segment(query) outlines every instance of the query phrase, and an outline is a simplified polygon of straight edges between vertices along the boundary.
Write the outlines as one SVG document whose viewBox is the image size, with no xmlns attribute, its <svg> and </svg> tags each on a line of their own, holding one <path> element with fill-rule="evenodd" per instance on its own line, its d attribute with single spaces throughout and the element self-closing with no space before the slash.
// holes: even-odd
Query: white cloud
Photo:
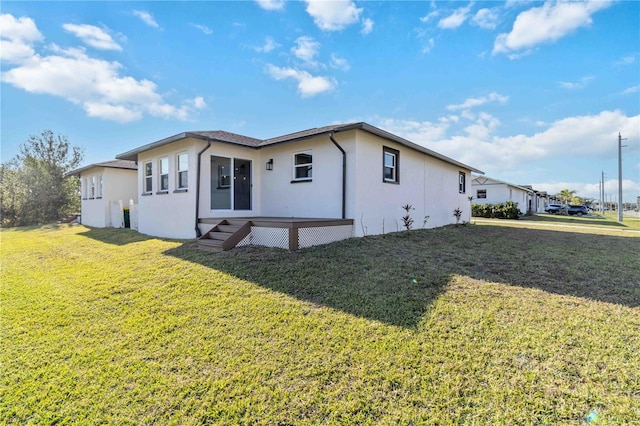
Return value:
<svg viewBox="0 0 640 426">
<path fill-rule="evenodd" d="M 588 77 L 583 77 L 579 80 L 576 82 L 558 82 L 558 85 L 562 88 L 570 90 L 575 90 L 584 88 L 590 81 L 594 80 L 594 77 L 590 76 L 586 76 Z"/>
<path fill-rule="evenodd" d="M 23 17 L 17 19 L 13 16 L 9 14 L 1 14 L 0 18 L 0 57 L 3 62 L 12 63 L 18 63 L 23 60 L 30 57 L 34 54 L 33 44 L 43 40 L 44 38 L 37 28 L 35 23 L 31 18 Z"/>
<path fill-rule="evenodd" d="M 361 33 L 366 35 L 372 32 L 374 24 L 374 21 L 368 18 L 367 18 L 362 21 L 362 26 Z"/>
<path fill-rule="evenodd" d="M 303 61 L 304 65 L 314 68 L 318 66 L 316 59 L 319 53 L 320 43 L 316 41 L 311 37 L 307 36 L 301 36 L 295 40 L 296 46 L 291 48 L 291 52 L 299 59 Z"/>
<path fill-rule="evenodd" d="M 330 65 L 333 68 L 339 69 L 343 71 L 347 71 L 350 69 L 350 65 L 346 59 L 337 57 L 335 54 L 331 54 L 331 58 Z"/>
<path fill-rule="evenodd" d="M 304 98 L 313 96 L 322 93 L 334 90 L 336 85 L 334 81 L 326 77 L 318 76 L 313 76 L 306 71 L 289 68 L 282 68 L 269 64 L 268 63 L 266 70 L 267 74 L 276 80 L 281 80 L 290 78 L 296 80 L 298 83 L 298 93 Z"/>
<path fill-rule="evenodd" d="M 207 35 L 211 35 L 213 32 L 210 28 L 204 25 L 192 23 L 191 25 L 196 28 L 203 32 L 203 33 Z"/>
<path fill-rule="evenodd" d="M 327 0 L 304 0 L 307 4 L 306 12 L 313 18 L 315 24 L 322 30 L 327 31 L 338 31 L 343 29 L 350 25 L 359 21 L 360 15 L 363 9 L 357 8 L 353 1 L 347 0 L 325 1 Z"/>
<path fill-rule="evenodd" d="M 447 17 L 441 19 L 438 23 L 438 27 L 442 29 L 454 29 L 459 27 L 465 22 L 469 15 L 470 10 L 472 5 L 470 3 L 468 6 L 461 8 L 456 9 L 452 14 Z"/>
<path fill-rule="evenodd" d="M 155 28 L 159 28 L 159 25 L 155 20 L 151 14 L 145 11 L 135 10 L 133 10 L 133 14 L 139 18 L 146 24 L 151 27 Z"/>
<path fill-rule="evenodd" d="M 493 92 L 488 95 L 483 97 L 475 98 L 469 98 L 465 100 L 462 104 L 452 104 L 447 106 L 446 108 L 451 111 L 460 110 L 467 110 L 471 108 L 483 105 L 490 102 L 495 102 L 504 103 L 508 101 L 509 97 L 495 92 Z"/>
<path fill-rule="evenodd" d="M 132 77 L 120 75 L 122 67 L 118 62 L 111 62 L 89 56 L 83 48 L 63 49 L 55 45 L 48 47 L 53 53 L 45 57 L 36 53 L 30 44 L 41 38 L 34 24 L 29 36 L 24 36 L 25 44 L 30 50 L 31 56 L 13 58 L 17 66 L 2 72 L 1 81 L 31 93 L 52 95 L 65 99 L 82 107 L 88 116 L 121 122 L 128 122 L 140 119 L 145 113 L 159 117 L 186 120 L 194 109 L 199 109 L 205 106 L 203 98 L 196 98 L 181 106 L 169 105 L 158 92 L 156 84 L 148 80 L 137 80 Z"/>
<path fill-rule="evenodd" d="M 285 0 L 256 0 L 256 3 L 262 8 L 266 10 L 283 10 L 285 6 Z"/>
<path fill-rule="evenodd" d="M 75 35 L 75 36 L 79 38 L 86 44 L 97 49 L 106 50 L 114 50 L 121 51 L 122 49 L 120 45 L 118 45 L 106 31 L 96 26 L 85 24 L 63 24 L 64 30 Z"/>
<path fill-rule="evenodd" d="M 557 2 L 548 1 L 542 6 L 532 8 L 521 13 L 517 16 L 510 33 L 503 33 L 498 35 L 494 44 L 493 54 L 502 53 L 509 53 L 529 50 L 541 44 L 554 42 L 581 27 L 590 25 L 592 21 L 591 15 L 598 11 L 607 7 L 611 4 L 609 0 L 593 1 Z"/>
<path fill-rule="evenodd" d="M 254 48 L 255 51 L 260 52 L 268 53 L 277 48 L 281 45 L 277 43 L 271 37 L 267 36 L 263 45 Z"/>
<path fill-rule="evenodd" d="M 618 131 L 628 138 L 627 145 L 637 147 L 640 137 L 640 115 L 630 117 L 619 111 L 604 111 L 595 115 L 568 117 L 549 124 L 540 123 L 544 127 L 537 133 L 529 135 L 519 134 L 512 136 L 497 136 L 496 132 L 500 126 L 500 119 L 482 112 L 468 116 L 444 116 L 436 122 L 425 122 L 376 118 L 371 121 L 376 125 L 402 137 L 487 172 L 498 169 L 503 176 L 510 171 L 517 172 L 537 160 L 545 161 L 560 158 L 594 158 L 601 159 L 615 152 Z"/>
<path fill-rule="evenodd" d="M 637 86 L 632 86 L 624 90 L 621 94 L 626 95 L 637 93 L 640 91 L 640 85 L 635 85 Z"/>
<path fill-rule="evenodd" d="M 203 109 L 207 107 L 207 105 L 205 101 L 204 102 L 204 98 L 199 96 L 191 100 L 191 102 L 194 108 L 197 109 Z"/>
<path fill-rule="evenodd" d="M 423 46 L 421 50 L 422 53 L 428 53 L 432 50 L 435 45 L 435 42 L 433 38 L 431 38 L 427 40 L 427 41 Z"/>
<path fill-rule="evenodd" d="M 628 55 L 621 58 L 613 64 L 618 65 L 629 65 L 635 63 L 636 59 L 636 55 Z"/>
<path fill-rule="evenodd" d="M 483 8 L 477 11 L 477 12 L 471 20 L 471 23 L 479 27 L 484 29 L 488 29 L 492 30 L 496 28 L 499 20 L 499 14 L 496 9 Z"/>
<path fill-rule="evenodd" d="M 432 11 L 423 17 L 420 18 L 420 21 L 424 23 L 426 23 L 430 21 L 432 19 L 436 18 L 441 13 L 437 10 L 434 10 Z"/>
</svg>

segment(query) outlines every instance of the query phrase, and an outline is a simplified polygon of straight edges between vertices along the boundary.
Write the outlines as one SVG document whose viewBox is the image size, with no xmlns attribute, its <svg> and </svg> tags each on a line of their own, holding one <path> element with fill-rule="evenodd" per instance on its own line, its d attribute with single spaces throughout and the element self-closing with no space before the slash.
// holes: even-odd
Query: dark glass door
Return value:
<svg viewBox="0 0 640 426">
<path fill-rule="evenodd" d="M 234 210 L 251 210 L 251 162 L 250 160 L 234 159 L 234 172 L 233 179 L 234 183 L 233 187 L 234 199 Z"/>
</svg>

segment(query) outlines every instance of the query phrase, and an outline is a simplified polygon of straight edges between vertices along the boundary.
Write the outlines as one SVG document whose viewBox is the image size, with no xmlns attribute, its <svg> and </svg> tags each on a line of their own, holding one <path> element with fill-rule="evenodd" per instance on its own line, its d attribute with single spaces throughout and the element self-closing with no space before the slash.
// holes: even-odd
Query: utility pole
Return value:
<svg viewBox="0 0 640 426">
<path fill-rule="evenodd" d="M 618 198 L 618 221 L 623 223 L 623 217 L 622 198 L 623 200 L 622 191 L 622 149 L 623 145 L 622 144 L 622 140 L 627 140 L 622 138 L 619 132 L 618 139 Z"/>
<path fill-rule="evenodd" d="M 602 200 L 601 206 L 601 210 L 604 216 L 605 208 L 605 201 L 606 203 L 605 194 L 605 180 L 604 182 L 605 175 L 603 170 L 601 173 L 601 184 L 602 182 L 601 191 L 601 202 Z"/>
</svg>

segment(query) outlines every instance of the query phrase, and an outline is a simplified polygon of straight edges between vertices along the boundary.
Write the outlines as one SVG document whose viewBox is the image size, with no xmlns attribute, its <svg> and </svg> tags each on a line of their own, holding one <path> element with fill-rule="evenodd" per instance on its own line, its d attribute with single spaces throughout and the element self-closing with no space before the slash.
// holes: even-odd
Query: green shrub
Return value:
<svg viewBox="0 0 640 426">
<path fill-rule="evenodd" d="M 491 204 L 472 204 L 472 216 L 475 217 L 493 218 L 504 219 L 518 219 L 523 213 L 518 208 L 518 204 L 510 201 L 505 203 Z"/>
</svg>

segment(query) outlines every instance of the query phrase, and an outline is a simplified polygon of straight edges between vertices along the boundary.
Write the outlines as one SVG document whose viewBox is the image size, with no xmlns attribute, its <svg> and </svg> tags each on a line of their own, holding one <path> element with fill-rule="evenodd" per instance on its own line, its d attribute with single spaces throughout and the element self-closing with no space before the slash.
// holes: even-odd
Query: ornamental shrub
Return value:
<svg viewBox="0 0 640 426">
<path fill-rule="evenodd" d="M 518 208 L 518 203 L 509 201 L 505 203 L 491 204 L 472 204 L 472 216 L 475 217 L 506 219 L 518 219 L 523 213 Z"/>
</svg>

